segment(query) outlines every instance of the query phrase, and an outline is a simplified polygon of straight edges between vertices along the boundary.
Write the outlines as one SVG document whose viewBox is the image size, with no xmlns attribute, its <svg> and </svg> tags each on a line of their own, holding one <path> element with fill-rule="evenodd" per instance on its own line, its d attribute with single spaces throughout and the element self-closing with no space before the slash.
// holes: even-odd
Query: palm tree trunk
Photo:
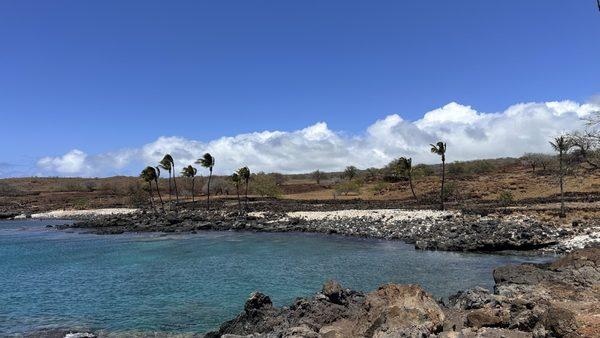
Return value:
<svg viewBox="0 0 600 338">
<path fill-rule="evenodd" d="M 169 178 L 168 182 L 169 188 L 169 201 L 173 200 L 172 199 L 172 191 L 171 174 L 171 169 L 169 169 Z"/>
<path fill-rule="evenodd" d="M 151 181 L 149 181 L 149 194 L 151 205 L 155 213 L 157 213 L 156 207 L 154 201 L 152 193 L 152 188 Z"/>
<path fill-rule="evenodd" d="M 444 193 L 445 175 L 445 162 L 443 159 L 442 164 L 442 174 L 441 193 L 440 195 L 441 199 L 441 210 L 443 210 L 445 209 L 444 202 Z"/>
<path fill-rule="evenodd" d="M 164 203 L 162 197 L 160 193 L 160 191 L 158 183 L 158 179 L 156 179 L 155 182 L 157 191 L 161 204 L 163 212 L 165 211 L 164 207 Z"/>
<path fill-rule="evenodd" d="M 236 190 L 238 203 L 238 207 L 241 211 L 241 202 L 239 190 L 239 181 L 236 185 Z"/>
<path fill-rule="evenodd" d="M 212 168 L 210 168 L 210 172 L 209 177 L 207 188 L 207 210 L 210 210 L 210 186 L 212 175 Z"/>
<path fill-rule="evenodd" d="M 178 191 L 176 181 L 176 173 L 174 165 L 172 165 L 173 169 L 173 180 L 176 197 L 176 201 L 178 205 L 179 202 L 178 195 Z"/>
<path fill-rule="evenodd" d="M 247 211 L 248 208 L 248 183 L 249 183 L 246 179 L 245 194 L 245 207 Z"/>
<path fill-rule="evenodd" d="M 410 188 L 412 192 L 414 198 L 417 199 L 417 196 L 416 195 L 413 187 L 412 176 L 413 175 L 409 174 L 409 182 Z"/>
<path fill-rule="evenodd" d="M 192 198 L 192 202 L 194 202 L 194 187 L 195 177 L 192 177 L 192 187 L 191 192 Z"/>
</svg>

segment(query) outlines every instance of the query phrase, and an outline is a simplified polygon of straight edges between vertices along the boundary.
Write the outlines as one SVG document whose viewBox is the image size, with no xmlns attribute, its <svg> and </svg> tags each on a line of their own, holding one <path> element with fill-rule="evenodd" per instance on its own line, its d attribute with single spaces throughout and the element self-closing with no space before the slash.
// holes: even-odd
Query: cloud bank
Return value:
<svg viewBox="0 0 600 338">
<path fill-rule="evenodd" d="M 320 122 L 302 129 L 293 131 L 264 131 L 219 138 L 208 142 L 202 142 L 175 136 L 163 136 L 139 148 L 117 150 L 113 152 L 90 155 L 76 148 L 61 156 L 40 158 L 37 164 L 38 170 L 45 175 L 74 176 L 105 176 L 117 174 L 137 174 L 143 165 L 154 164 L 168 152 L 174 157 L 178 168 L 192 163 L 204 153 L 209 151 L 216 159 L 215 173 L 227 174 L 245 164 L 255 171 L 294 173 L 307 172 L 315 170 L 330 171 L 339 170 L 348 165 L 354 165 L 360 168 L 379 167 L 400 156 L 408 156 L 418 163 L 436 163 L 439 159 L 429 152 L 429 144 L 442 140 L 448 143 L 447 157 L 449 161 L 518 156 L 526 152 L 550 152 L 548 142 L 550 138 L 561 133 L 583 128 L 582 118 L 600 109 L 600 103 L 593 100 L 589 103 L 581 104 L 571 101 L 514 104 L 502 112 L 490 113 L 479 112 L 471 107 L 453 102 L 427 113 L 418 121 L 407 121 L 395 113 L 375 122 L 359 135 L 347 135 L 342 132 L 331 130 L 325 122 Z"/>
</svg>

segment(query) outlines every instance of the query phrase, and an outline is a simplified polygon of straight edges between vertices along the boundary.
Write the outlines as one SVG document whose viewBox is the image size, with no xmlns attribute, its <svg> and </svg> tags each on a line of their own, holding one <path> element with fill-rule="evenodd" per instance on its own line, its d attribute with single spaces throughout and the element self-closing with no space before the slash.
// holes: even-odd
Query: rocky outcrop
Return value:
<svg viewBox="0 0 600 338">
<path fill-rule="evenodd" d="M 600 271 L 600 249 L 593 248 L 576 251 L 550 264 L 530 264 L 503 266 L 495 269 L 493 274 L 495 282 L 494 294 L 480 288 L 462 292 L 450 298 L 447 311 L 454 313 L 452 325 L 461 333 L 463 328 L 477 328 L 484 327 L 501 328 L 526 332 L 535 337 L 591 337 L 600 335 Z"/>
<path fill-rule="evenodd" d="M 289 307 L 275 308 L 267 296 L 255 292 L 247 301 L 243 312 L 234 319 L 223 324 L 218 331 L 209 333 L 207 337 L 407 337 L 541 337 L 600 337 L 600 252 L 599 248 L 576 251 L 550 264 L 538 265 L 527 264 L 497 268 L 493 273 L 496 283 L 494 292 L 479 288 L 463 291 L 449 298 L 446 304 L 438 303 L 418 285 L 385 285 L 367 294 L 346 289 L 334 281 L 326 282 L 321 291 L 311 298 L 299 298 Z"/>
<path fill-rule="evenodd" d="M 268 302 L 256 302 L 257 297 L 264 300 L 264 295 L 253 294 L 246 303 L 244 311 L 234 319 L 223 324 L 218 331 L 209 333 L 207 337 L 225 337 L 229 335 L 246 336 L 281 337 L 420 337 L 440 332 L 443 326 L 444 314 L 441 308 L 433 298 L 417 285 L 385 285 L 373 292 L 366 294 L 345 289 L 335 282 L 329 280 L 324 286 L 322 292 L 309 299 L 300 298 L 288 308 L 275 308 Z"/>
</svg>

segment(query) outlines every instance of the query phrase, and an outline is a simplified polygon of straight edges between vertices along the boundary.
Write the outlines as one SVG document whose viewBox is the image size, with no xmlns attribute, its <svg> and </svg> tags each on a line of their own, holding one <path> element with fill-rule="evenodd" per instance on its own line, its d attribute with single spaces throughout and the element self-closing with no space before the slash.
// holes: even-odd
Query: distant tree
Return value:
<svg viewBox="0 0 600 338">
<path fill-rule="evenodd" d="M 364 173 L 364 177 L 367 181 L 371 182 L 377 180 L 377 177 L 378 179 L 380 173 L 379 169 L 370 167 L 372 168 L 369 168 L 365 169 Z"/>
<path fill-rule="evenodd" d="M 537 153 L 525 153 L 521 158 L 523 164 L 528 166 L 532 169 L 532 173 L 535 173 L 537 168 L 540 167 L 542 168 L 542 171 L 546 171 L 547 167 L 551 164 L 553 160 L 553 156 L 545 154 Z"/>
<path fill-rule="evenodd" d="M 445 173 L 445 160 L 446 160 L 445 156 L 447 147 L 445 143 L 441 141 L 436 144 L 431 144 L 431 152 L 440 156 L 441 158 L 442 163 L 441 184 L 440 196 L 441 208 L 443 210 L 445 209 L 444 202 L 444 195 Z"/>
<path fill-rule="evenodd" d="M 600 170 L 600 132 L 596 130 L 588 130 L 585 132 L 575 132 L 567 135 L 574 149 L 573 155 L 578 161 L 588 166 L 588 169 L 595 170 Z"/>
<path fill-rule="evenodd" d="M 318 185 L 322 184 L 321 183 L 321 181 L 324 177 L 324 173 L 319 170 L 317 170 L 311 173 L 311 177 L 315 180 Z"/>
<path fill-rule="evenodd" d="M 559 153 L 559 178 L 560 186 L 561 202 L 560 217 L 565 217 L 564 192 L 564 157 L 572 147 L 572 143 L 567 137 L 563 136 L 559 136 L 554 139 L 554 142 L 549 142 L 553 149 Z"/>
<path fill-rule="evenodd" d="M 356 177 L 358 173 L 358 169 L 354 166 L 349 166 L 345 168 L 343 175 L 346 178 L 350 181 Z"/>
<path fill-rule="evenodd" d="M 234 172 L 231 176 L 230 178 L 231 180 L 234 184 L 236 191 L 238 203 L 238 206 L 241 210 L 241 203 L 239 189 L 242 180 L 240 176 L 237 172 Z"/>
<path fill-rule="evenodd" d="M 210 185 L 212 177 L 213 168 L 215 164 L 215 158 L 209 153 L 205 153 L 202 158 L 199 159 L 195 162 L 198 163 L 202 166 L 209 169 L 208 189 L 207 192 L 207 210 L 210 210 Z"/>
<path fill-rule="evenodd" d="M 415 199 L 417 199 L 417 197 L 413 187 L 412 176 L 412 158 L 410 158 L 400 157 L 398 161 L 399 169 L 399 170 L 404 176 L 408 178 L 409 184 L 412 194 Z"/>
<path fill-rule="evenodd" d="M 195 194 L 194 192 L 195 178 L 198 170 L 191 165 L 186 166 L 188 167 L 184 167 L 181 173 L 183 177 L 186 177 L 191 178 L 191 188 L 192 202 L 194 202 L 194 198 Z"/>
<path fill-rule="evenodd" d="M 154 202 L 152 192 L 152 182 L 155 181 L 156 177 L 156 172 L 154 168 L 150 166 L 148 166 L 141 172 L 140 177 L 147 183 L 148 183 L 149 198 L 151 203 L 151 205 L 154 211 L 157 212 Z"/>
<path fill-rule="evenodd" d="M 237 172 L 241 179 L 245 184 L 245 207 L 247 210 L 248 206 L 248 188 L 251 175 L 250 170 L 247 166 L 240 168 Z"/>
</svg>

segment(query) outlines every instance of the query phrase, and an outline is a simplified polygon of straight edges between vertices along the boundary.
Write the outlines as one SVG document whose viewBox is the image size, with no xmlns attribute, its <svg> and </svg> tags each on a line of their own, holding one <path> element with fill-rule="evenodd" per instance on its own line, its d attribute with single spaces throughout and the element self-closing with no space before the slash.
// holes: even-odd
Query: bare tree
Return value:
<svg viewBox="0 0 600 338">
<path fill-rule="evenodd" d="M 560 186 L 561 202 L 560 217 L 564 218 L 566 214 L 565 215 L 564 194 L 564 157 L 572 147 L 572 145 L 568 137 L 560 136 L 556 138 L 555 137 L 554 142 L 550 142 L 553 149 L 559 153 L 559 178 Z"/>
<path fill-rule="evenodd" d="M 324 173 L 319 170 L 315 170 L 311 175 L 311 176 L 316 182 L 319 186 L 321 184 L 321 180 L 324 179 Z"/>
</svg>

